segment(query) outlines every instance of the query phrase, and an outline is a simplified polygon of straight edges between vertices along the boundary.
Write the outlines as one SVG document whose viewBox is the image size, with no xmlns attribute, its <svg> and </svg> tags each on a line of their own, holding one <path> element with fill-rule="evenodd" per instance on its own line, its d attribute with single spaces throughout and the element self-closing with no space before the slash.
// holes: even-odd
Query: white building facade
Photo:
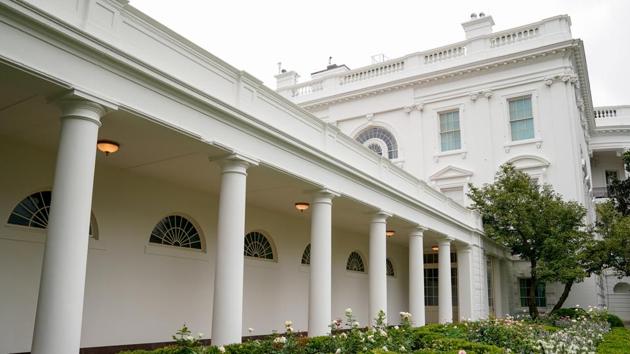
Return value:
<svg viewBox="0 0 630 354">
<path fill-rule="evenodd" d="M 465 41 L 389 60 L 375 60 L 371 65 L 351 70 L 346 65 L 331 65 L 325 70 L 313 73 L 308 81 L 298 82 L 299 75 L 292 71 L 284 71 L 277 75 L 277 91 L 326 122 L 330 123 L 372 150 L 430 185 L 460 204 L 469 205 L 466 195 L 469 183 L 479 185 L 492 182 L 499 166 L 509 161 L 541 182 L 551 184 L 565 199 L 578 201 L 588 209 L 588 223 L 595 221 L 595 201 L 605 196 L 607 184 L 614 178 L 626 179 L 621 155 L 630 145 L 630 107 L 593 107 L 583 43 L 570 34 L 571 21 L 567 15 L 553 17 L 519 27 L 497 32 L 493 31 L 494 22 L 491 16 L 473 14 L 463 25 Z M 607 306 L 626 320 L 630 320 L 630 297 L 627 279 L 591 277 L 575 286 L 565 305 L 592 305 Z M 510 309 L 514 312 L 525 309 L 529 266 L 515 259 L 512 264 Z M 558 284 L 540 284 L 538 304 L 541 311 L 549 311 L 563 290 Z"/>
<path fill-rule="evenodd" d="M 518 262 L 484 235 L 479 216 L 463 206 L 465 182 L 477 183 L 490 180 L 498 162 L 508 159 L 556 186 L 562 179 L 561 168 L 584 184 L 560 190 L 565 196 L 591 205 L 589 134 L 595 136 L 581 43 L 570 38 L 567 16 L 542 21 L 537 32 L 549 27 L 553 35 L 525 50 L 536 58 L 494 65 L 492 57 L 511 55 L 509 46 L 479 58 L 488 68 L 450 76 L 444 56 L 475 57 L 474 39 L 454 50 L 438 51 L 432 60 L 446 77 L 432 79 L 420 93 L 412 85 L 360 97 L 372 107 L 365 109 L 353 99 L 332 103 L 334 95 L 346 95 L 336 86 L 298 90 L 293 75 L 280 76 L 289 82 L 277 94 L 255 78 L 198 47 L 121 0 L 1 1 L 0 6 L 0 157 L 2 163 L 0 213 L 0 352 L 78 353 L 79 349 L 166 341 L 182 323 L 217 344 L 239 342 L 242 336 L 270 334 L 290 318 L 297 330 L 320 336 L 350 306 L 363 326 L 385 309 L 390 323 L 397 323 L 399 311 L 411 311 L 416 325 L 500 316 L 518 310 Z M 536 135 L 523 144 L 497 137 L 500 147 L 470 136 L 475 130 L 474 117 L 502 115 L 498 101 L 530 96 Z M 437 128 L 442 111 L 462 123 L 459 138 L 425 139 Z M 365 134 L 361 143 L 354 140 L 369 127 L 384 127 L 396 139 L 397 149 L 392 149 L 382 137 Z M 560 126 L 575 145 L 556 144 L 550 132 Z M 402 82 L 412 64 L 387 68 Z M 541 113 L 556 109 L 562 121 L 547 125 Z M 599 292 L 586 289 L 581 304 L 597 304 Z M 107 155 L 97 151 L 96 144 L 110 142 L 120 150 Z M 515 86 L 507 87 L 474 81 L 487 74 L 495 82 L 512 81 Z M 503 76 L 500 65 L 509 71 L 515 65 L 525 70 L 520 78 Z M 546 89 L 563 102 L 562 109 L 548 103 Z M 530 78 L 529 67 L 546 73 L 544 82 Z M 437 89 L 456 78 L 465 89 Z M 312 90 L 319 103 L 293 92 Z M 308 211 L 296 211 L 296 203 L 309 203 Z M 383 74 L 374 80 L 392 83 L 392 76 Z M 493 122 L 491 135 L 497 134 L 503 125 Z M 356 76 L 353 91 L 366 84 Z M 386 157 L 373 153 L 378 148 L 389 150 Z M 447 152 L 436 150 L 440 146 L 457 147 Z M 282 96 L 297 100 L 302 109 Z M 606 145 L 611 152 L 622 148 Z"/>
</svg>

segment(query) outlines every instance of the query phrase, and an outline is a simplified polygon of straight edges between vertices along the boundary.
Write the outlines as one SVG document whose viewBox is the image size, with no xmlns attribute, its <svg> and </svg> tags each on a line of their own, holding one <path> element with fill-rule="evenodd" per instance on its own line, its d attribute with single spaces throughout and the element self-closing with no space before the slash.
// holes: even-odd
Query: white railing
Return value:
<svg viewBox="0 0 630 354">
<path fill-rule="evenodd" d="M 438 62 L 451 59 L 462 56 L 466 55 L 466 46 L 455 46 L 448 48 L 440 49 L 430 53 L 424 55 L 424 63 L 426 64 Z"/>
<path fill-rule="evenodd" d="M 602 108 L 600 109 L 595 109 L 594 112 L 594 117 L 597 118 L 612 118 L 617 117 L 617 109 L 613 108 Z"/>
<path fill-rule="evenodd" d="M 323 90 L 323 81 L 319 81 L 313 82 L 309 82 L 305 83 L 293 88 L 292 89 L 291 93 L 292 97 L 297 97 L 311 94 L 312 93 Z"/>
<path fill-rule="evenodd" d="M 404 70 L 405 61 L 398 61 L 396 62 L 384 63 L 381 65 L 367 68 L 362 70 L 354 71 L 349 72 L 345 74 L 341 80 L 342 85 L 350 83 L 364 80 L 372 78 L 386 75 Z"/>
<path fill-rule="evenodd" d="M 539 27 L 535 27 L 525 28 L 511 31 L 509 32 L 503 32 L 494 37 L 490 38 L 490 43 L 491 47 L 498 47 L 513 44 L 521 41 L 530 39 L 538 36 L 539 32 Z"/>
</svg>

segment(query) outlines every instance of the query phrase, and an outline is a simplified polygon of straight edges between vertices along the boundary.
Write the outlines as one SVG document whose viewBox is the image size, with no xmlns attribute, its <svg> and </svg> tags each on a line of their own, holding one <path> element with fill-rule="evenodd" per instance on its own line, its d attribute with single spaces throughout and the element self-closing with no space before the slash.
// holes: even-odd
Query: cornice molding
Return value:
<svg viewBox="0 0 630 354">
<path fill-rule="evenodd" d="M 572 39 L 524 51 L 508 54 L 503 56 L 486 59 L 429 73 L 425 73 L 371 86 L 367 86 L 353 91 L 332 95 L 328 97 L 300 103 L 300 106 L 308 110 L 317 109 L 331 105 L 336 103 L 345 102 L 379 94 L 416 86 L 431 84 L 440 81 L 477 73 L 490 70 L 508 65 L 520 64 L 524 62 L 537 59 L 548 56 L 566 52 L 573 49 L 576 45 L 576 40 Z"/>
</svg>

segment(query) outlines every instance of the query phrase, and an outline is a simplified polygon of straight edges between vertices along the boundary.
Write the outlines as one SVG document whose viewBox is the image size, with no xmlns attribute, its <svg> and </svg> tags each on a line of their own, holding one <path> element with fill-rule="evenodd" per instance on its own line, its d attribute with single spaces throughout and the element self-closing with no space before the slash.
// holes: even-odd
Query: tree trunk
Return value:
<svg viewBox="0 0 630 354">
<path fill-rule="evenodd" d="M 566 283 L 565 284 L 563 292 L 560 297 L 558 301 L 554 306 L 550 313 L 551 314 L 552 314 L 561 308 L 563 304 L 566 300 L 569 294 L 571 289 L 574 282 L 575 281 L 571 280 Z"/>
<path fill-rule="evenodd" d="M 536 296 L 537 284 L 538 280 L 536 274 L 536 267 L 537 263 L 534 259 L 530 261 L 531 267 L 531 285 L 529 290 L 528 299 L 528 303 L 529 313 L 532 319 L 537 319 L 539 315 L 538 310 L 536 304 Z"/>
</svg>

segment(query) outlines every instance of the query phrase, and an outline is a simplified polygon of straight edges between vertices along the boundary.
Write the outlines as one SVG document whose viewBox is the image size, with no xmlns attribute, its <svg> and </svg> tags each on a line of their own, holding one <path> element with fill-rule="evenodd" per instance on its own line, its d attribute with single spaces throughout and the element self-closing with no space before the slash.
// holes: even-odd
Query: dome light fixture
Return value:
<svg viewBox="0 0 630 354">
<path fill-rule="evenodd" d="M 438 245 L 434 245 L 431 247 L 432 251 L 436 251 L 436 253 L 439 249 Z"/>
<path fill-rule="evenodd" d="M 386 230 L 386 236 L 389 237 L 393 237 L 395 234 L 395 230 Z"/>
<path fill-rule="evenodd" d="M 117 143 L 113 141 L 109 140 L 98 140 L 97 143 L 97 149 L 102 152 L 107 156 L 118 151 L 120 147 L 121 146 Z"/>
<path fill-rule="evenodd" d="M 310 206 L 310 204 L 306 202 L 297 202 L 296 204 L 295 202 L 295 207 L 298 211 L 303 212 L 309 208 Z"/>
</svg>

